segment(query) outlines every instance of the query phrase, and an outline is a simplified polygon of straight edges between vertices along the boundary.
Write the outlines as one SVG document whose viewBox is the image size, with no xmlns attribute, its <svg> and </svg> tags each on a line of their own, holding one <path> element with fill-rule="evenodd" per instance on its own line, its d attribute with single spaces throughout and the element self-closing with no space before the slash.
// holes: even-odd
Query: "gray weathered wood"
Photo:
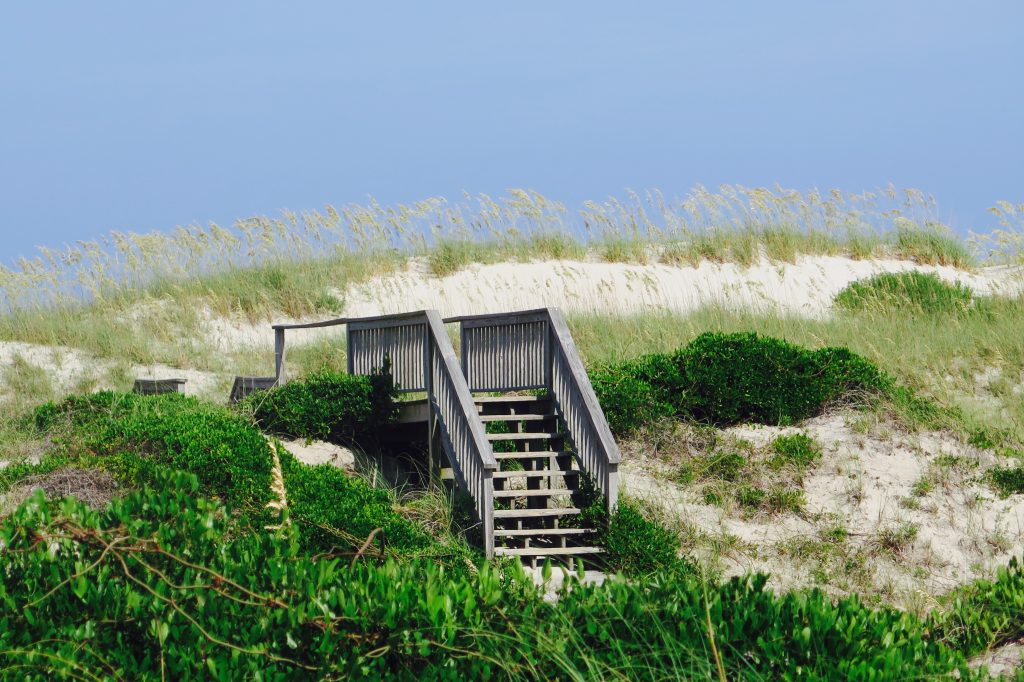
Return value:
<svg viewBox="0 0 1024 682">
<path fill-rule="evenodd" d="M 441 441 L 447 452 L 457 480 L 473 498 L 477 518 L 483 531 L 485 556 L 494 557 L 494 542 L 493 473 L 498 467 L 468 386 L 441 318 L 435 310 L 425 312 L 431 351 L 431 379 L 432 395 L 430 399 L 436 412 L 441 433 Z"/>
<path fill-rule="evenodd" d="M 401 391 L 426 391 L 428 403 L 408 418 L 427 419 L 431 462 L 435 461 L 435 443 L 444 449 L 455 480 L 473 498 L 475 514 L 483 529 L 485 554 L 494 557 L 495 520 L 551 519 L 580 513 L 576 508 L 494 510 L 494 497 L 551 497 L 571 494 L 567 489 L 539 489 L 538 477 L 591 476 L 612 509 L 617 505 L 619 452 L 560 310 L 544 308 L 519 312 L 442 318 L 435 310 L 362 318 L 343 318 L 308 324 L 275 325 L 275 382 L 285 381 L 285 330 L 347 325 L 349 372 L 364 375 L 381 366 L 386 356 Z M 532 486 L 524 491 L 494 491 L 498 459 L 548 460 L 539 472 L 498 472 L 502 486 L 508 479 L 524 479 Z M 490 442 L 512 440 L 524 442 L 565 438 L 571 442 L 573 451 L 494 453 Z M 564 426 L 565 434 L 553 431 L 486 434 L 483 420 L 521 422 L 521 428 L 556 417 Z M 510 391 L 546 388 L 548 397 L 474 398 L 471 391 Z M 460 323 L 461 357 L 457 357 L 443 323 Z M 531 556 L 554 552 L 546 547 L 526 552 L 512 552 Z M 545 529 L 524 529 L 523 536 L 544 534 Z M 531 406 L 540 413 L 502 414 L 526 411 Z M 579 471 L 552 468 L 578 465 Z M 552 535 L 570 535 L 575 533 L 548 532 Z M 501 537 L 512 537 L 507 529 Z M 545 403 L 555 408 L 552 414 Z"/>
<path fill-rule="evenodd" d="M 183 379 L 173 379 L 136 379 L 133 388 L 133 392 L 142 395 L 157 395 L 169 393 L 176 393 L 180 392 L 180 387 L 187 382 Z"/>
<path fill-rule="evenodd" d="M 563 418 L 580 460 L 580 467 L 594 478 L 596 484 L 604 495 L 610 511 L 618 505 L 618 469 L 621 459 L 620 452 L 601 409 L 561 310 L 553 308 L 549 310 L 553 341 L 551 394 Z"/>
<path fill-rule="evenodd" d="M 285 329 L 281 328 L 275 327 L 275 377 L 278 384 L 282 384 L 286 381 L 285 372 Z"/>
<path fill-rule="evenodd" d="M 258 377 L 236 376 L 229 397 L 229 403 L 235 403 L 256 391 L 267 390 L 277 385 L 277 377 Z"/>
</svg>

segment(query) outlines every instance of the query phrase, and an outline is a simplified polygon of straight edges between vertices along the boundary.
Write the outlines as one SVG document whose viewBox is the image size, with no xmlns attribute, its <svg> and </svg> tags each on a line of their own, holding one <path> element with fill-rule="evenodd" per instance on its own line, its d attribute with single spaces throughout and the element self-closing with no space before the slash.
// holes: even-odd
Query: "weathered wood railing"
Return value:
<svg viewBox="0 0 1024 682">
<path fill-rule="evenodd" d="M 444 321 L 460 323 L 462 365 L 470 391 L 506 391 L 547 388 L 563 419 L 577 455 L 581 469 L 590 475 L 612 509 L 617 505 L 618 469 L 621 456 L 592 388 L 581 359 L 561 311 L 553 307 L 521 312 L 453 317 Z"/>
<path fill-rule="evenodd" d="M 440 316 L 436 311 L 427 311 L 426 315 L 431 343 L 429 401 L 437 416 L 436 423 L 441 429 L 440 436 L 461 488 L 469 492 L 474 501 L 477 520 L 481 523 L 486 557 L 492 557 L 494 552 L 493 493 L 493 473 L 498 468 L 492 447 L 487 439 L 483 424 L 477 413 L 470 390 Z"/>
<path fill-rule="evenodd" d="M 351 374 L 368 374 L 382 366 L 386 357 L 390 359 L 392 375 L 401 392 L 427 392 L 430 416 L 428 420 L 431 448 L 436 434 L 447 455 L 461 489 L 470 492 L 478 520 L 481 524 L 486 554 L 490 558 L 494 552 L 493 519 L 493 473 L 498 466 L 476 410 L 470 390 L 440 316 L 435 310 L 365 318 L 344 318 L 308 324 L 274 325 L 276 381 L 280 385 L 286 380 L 285 359 L 285 330 L 322 328 L 347 324 L 348 369 Z"/>
</svg>

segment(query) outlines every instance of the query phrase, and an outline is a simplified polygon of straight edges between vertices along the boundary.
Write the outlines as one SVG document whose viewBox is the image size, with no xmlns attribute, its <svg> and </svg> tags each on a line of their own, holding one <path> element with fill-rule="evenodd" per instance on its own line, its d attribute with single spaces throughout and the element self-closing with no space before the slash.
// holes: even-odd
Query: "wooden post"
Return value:
<svg viewBox="0 0 1024 682">
<path fill-rule="evenodd" d="M 424 384 L 426 395 L 428 417 L 427 422 L 428 448 L 428 479 L 432 483 L 439 471 L 435 448 L 435 431 L 436 409 L 434 403 L 435 397 L 433 383 L 433 344 L 428 325 L 424 323 Z"/>
<path fill-rule="evenodd" d="M 284 375 L 285 369 L 285 329 L 281 328 L 275 328 L 275 377 L 277 386 L 283 384 L 285 379 Z"/>
</svg>

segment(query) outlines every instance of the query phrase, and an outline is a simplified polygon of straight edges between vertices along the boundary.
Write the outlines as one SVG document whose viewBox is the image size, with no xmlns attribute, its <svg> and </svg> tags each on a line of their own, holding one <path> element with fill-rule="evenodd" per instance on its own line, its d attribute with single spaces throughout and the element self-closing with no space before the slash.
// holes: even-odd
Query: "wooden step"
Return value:
<svg viewBox="0 0 1024 682">
<path fill-rule="evenodd" d="M 493 519 L 516 519 L 539 518 L 570 516 L 579 514 L 581 509 L 570 507 L 568 508 L 544 509 L 525 509 L 493 510 Z"/>
<path fill-rule="evenodd" d="M 512 414 L 490 415 L 481 415 L 480 418 L 482 422 L 500 422 L 505 421 L 509 422 L 524 421 L 539 421 L 553 419 L 557 416 L 553 414 L 539 414 L 527 413 L 525 414 Z"/>
<path fill-rule="evenodd" d="M 486 434 L 488 441 L 494 441 L 521 440 L 537 440 L 558 438 L 565 436 L 555 432 L 545 431 L 543 432 L 507 433 L 503 434 Z"/>
<path fill-rule="evenodd" d="M 474 403 L 482 404 L 485 403 L 496 403 L 519 404 L 533 402 L 546 402 L 552 399 L 548 396 L 514 395 L 508 395 L 506 396 L 475 396 L 473 399 Z"/>
<path fill-rule="evenodd" d="M 589 534 L 595 532 L 592 528 L 552 528 L 546 529 L 542 528 L 540 529 L 497 529 L 493 532 L 495 537 L 529 537 L 552 536 L 572 536 Z"/>
<path fill-rule="evenodd" d="M 530 557 L 543 556 L 561 556 L 590 555 L 599 554 L 604 552 L 603 548 L 588 546 L 579 546 L 577 547 L 540 547 L 516 548 L 496 547 L 494 551 L 496 556 L 526 556 Z"/>
<path fill-rule="evenodd" d="M 544 469 L 542 470 L 519 470 L 495 471 L 492 475 L 493 479 L 533 478 L 534 477 L 579 475 L 581 472 L 578 470 Z M 512 453 L 502 453 L 506 455 Z"/>
<path fill-rule="evenodd" d="M 571 495 L 574 491 L 566 489 L 517 489 L 515 490 L 497 490 L 493 491 L 493 498 L 498 499 L 529 497 L 560 496 L 566 496 Z"/>
<path fill-rule="evenodd" d="M 547 450 L 545 451 L 522 451 L 502 453 L 494 453 L 494 457 L 499 460 L 522 459 L 532 459 L 556 457 L 561 458 L 568 457 L 572 457 L 574 453 L 567 451 L 553 451 Z"/>
</svg>

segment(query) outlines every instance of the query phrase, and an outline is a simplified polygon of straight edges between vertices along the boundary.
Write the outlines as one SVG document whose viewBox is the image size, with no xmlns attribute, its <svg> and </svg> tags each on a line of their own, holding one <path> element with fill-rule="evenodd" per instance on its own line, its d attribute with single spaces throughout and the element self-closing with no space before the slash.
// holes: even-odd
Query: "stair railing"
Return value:
<svg viewBox="0 0 1024 682">
<path fill-rule="evenodd" d="M 581 470 L 590 475 L 611 509 L 616 507 L 619 486 L 618 471 L 621 456 L 596 397 L 580 356 L 561 311 L 553 307 L 526 311 L 447 318 L 445 322 L 460 323 L 462 367 L 470 391 L 503 391 L 547 389 L 560 413 L 575 448 Z"/>
<path fill-rule="evenodd" d="M 274 325 L 275 343 L 276 384 L 285 382 L 285 331 L 291 329 L 307 329 L 347 325 L 348 369 L 350 374 L 368 374 L 383 365 L 385 357 L 390 358 L 392 374 L 401 392 L 426 392 L 430 415 L 428 424 L 431 449 L 434 442 L 435 428 L 439 440 L 447 455 L 460 487 L 472 496 L 477 521 L 481 524 L 484 548 L 488 559 L 494 555 L 493 493 L 493 473 L 497 468 L 497 463 L 478 414 L 471 393 L 440 315 L 434 310 L 365 318 L 344 318 L 308 324 Z"/>
</svg>

